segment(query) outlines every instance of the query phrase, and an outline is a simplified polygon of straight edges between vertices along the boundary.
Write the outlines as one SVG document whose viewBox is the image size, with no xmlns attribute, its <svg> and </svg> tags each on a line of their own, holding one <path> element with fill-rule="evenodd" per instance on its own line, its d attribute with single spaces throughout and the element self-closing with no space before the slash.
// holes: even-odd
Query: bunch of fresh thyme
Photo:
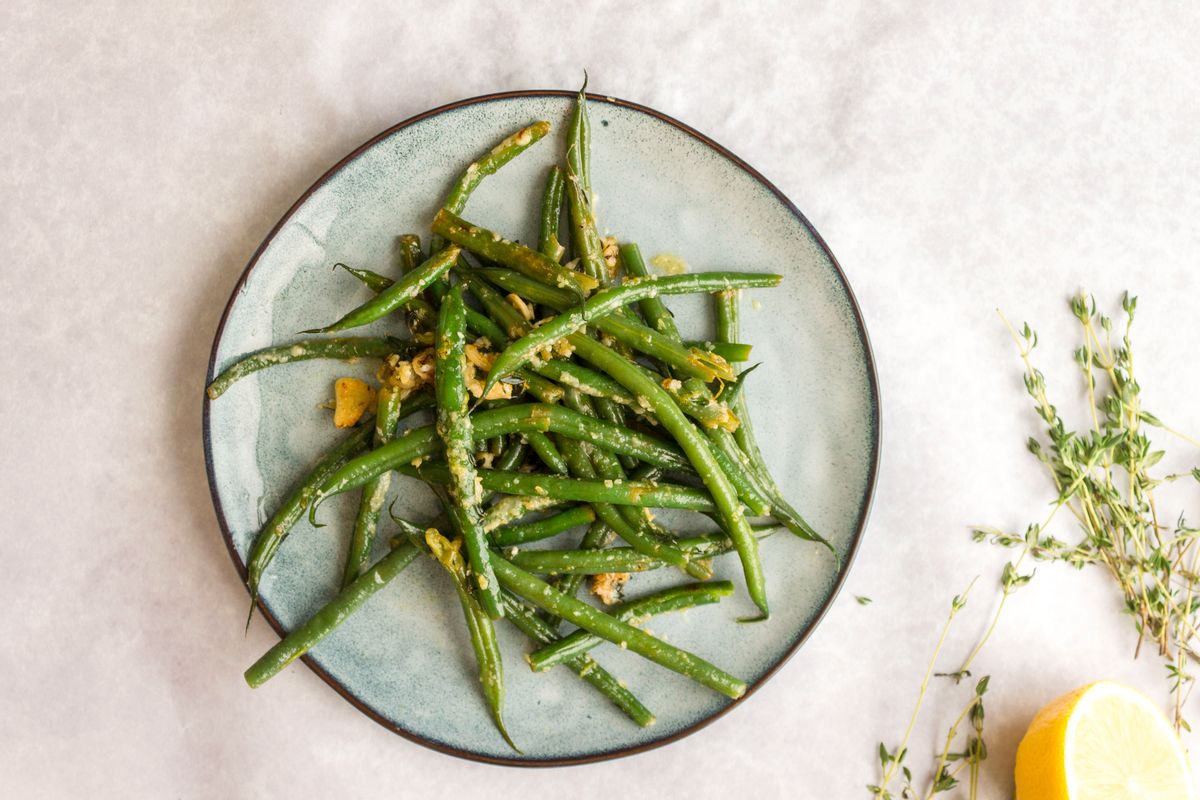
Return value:
<svg viewBox="0 0 1200 800">
<path fill-rule="evenodd" d="M 1021 549 L 1017 564 L 1027 555 L 1041 561 L 1061 561 L 1077 568 L 1094 565 L 1105 569 L 1120 590 L 1138 633 L 1135 658 L 1145 641 L 1151 643 L 1165 660 L 1171 683 L 1175 729 L 1191 730 L 1182 711 L 1196 679 L 1189 667 L 1198 654 L 1200 595 L 1200 548 L 1195 546 L 1200 530 L 1188 526 L 1182 513 L 1169 525 L 1157 509 L 1154 490 L 1164 483 L 1187 477 L 1200 481 L 1200 470 L 1156 477 L 1150 471 L 1164 456 L 1164 450 L 1154 450 L 1145 428 L 1158 428 L 1195 445 L 1199 443 L 1171 429 L 1142 407 L 1140 387 L 1135 377 L 1130 332 L 1138 300 L 1126 294 L 1122 304 L 1127 318 L 1120 339 L 1114 342 L 1112 319 L 1097 312 L 1094 299 L 1081 295 L 1072 300 L 1071 308 L 1082 329 L 1083 345 L 1073 353 L 1087 387 L 1091 426 L 1084 431 L 1070 431 L 1048 399 L 1043 374 L 1033 366 L 1030 358 L 1038 337 L 1026 324 L 1020 332 L 1013 330 L 1025 367 L 1025 385 L 1046 428 L 1045 441 L 1030 437 L 1027 447 L 1049 471 L 1058 495 L 1045 522 L 1030 525 L 1022 536 L 986 528 L 974 532 L 974 539 Z M 1078 521 L 1078 535 L 1069 543 L 1044 533 L 1051 518 L 1063 507 Z"/>
<path fill-rule="evenodd" d="M 1114 341 L 1112 318 L 1098 313 L 1094 299 L 1081 295 L 1072 299 L 1071 308 L 1081 326 L 1083 343 L 1073 354 L 1086 384 L 1091 426 L 1082 431 L 1070 431 L 1047 396 L 1044 376 L 1030 360 L 1039 338 L 1027 323 L 1019 332 L 1009 324 L 1025 367 L 1024 384 L 1046 429 L 1045 440 L 1031 436 L 1026 446 L 1050 472 L 1058 496 L 1046 517 L 1019 534 L 990 528 L 974 529 L 974 539 L 1020 550 L 1001 572 L 999 603 L 987 629 L 955 673 L 933 672 L 952 621 L 965 604 L 966 593 L 955 597 L 922 683 L 914 711 L 900 745 L 891 750 L 879 744 L 881 779 L 867 788 L 879 800 L 929 798 L 958 786 L 961 770 L 969 771 L 969 798 L 977 798 L 979 767 L 987 752 L 983 737 L 983 698 L 989 678 L 981 678 L 970 701 L 950 728 L 927 789 L 919 792 L 907 765 L 908 742 L 932 676 L 947 676 L 957 683 L 970 675 L 970 667 L 995 630 L 1009 596 L 1034 576 L 1019 572 L 1024 559 L 1064 562 L 1080 570 L 1089 564 L 1104 568 L 1121 591 L 1138 633 L 1135 658 L 1146 640 L 1156 646 L 1168 669 L 1176 730 L 1191 730 L 1182 712 L 1196 680 L 1189 667 L 1200 651 L 1200 547 L 1195 546 L 1200 529 L 1188 527 L 1181 513 L 1173 525 L 1163 524 L 1155 502 L 1155 487 L 1189 476 L 1200 483 L 1200 468 L 1156 478 L 1149 472 L 1162 458 L 1165 451 L 1153 449 L 1144 428 L 1153 426 L 1199 446 L 1200 444 L 1168 427 L 1141 406 L 1141 389 L 1135 378 L 1130 331 L 1138 301 L 1126 293 L 1122 305 L 1127 319 L 1119 339 Z M 1079 522 L 1077 536 L 1069 543 L 1044 532 L 1063 507 Z M 961 750 L 954 752 L 961 724 L 970 719 L 971 726 Z M 898 778 L 902 782 L 897 796 L 889 788 Z"/>
</svg>

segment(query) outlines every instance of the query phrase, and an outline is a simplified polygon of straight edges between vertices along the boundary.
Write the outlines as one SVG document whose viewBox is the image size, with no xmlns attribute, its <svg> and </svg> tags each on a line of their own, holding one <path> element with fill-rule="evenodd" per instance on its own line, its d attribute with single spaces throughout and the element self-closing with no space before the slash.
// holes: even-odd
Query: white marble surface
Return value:
<svg viewBox="0 0 1200 800">
<path fill-rule="evenodd" d="M 1200 131 L 1200 14 L 1187 4 L 1073 3 L 763 5 L 737 12 L 733 3 L 487 4 L 452 2 L 400 10 L 388 4 L 37 4 L 12 0 L 0 6 L 0 336 L 0 473 L 3 503 L 0 592 L 7 610 L 0 653 L 0 782 L 11 797 L 463 796 L 472 791 L 553 793 L 620 785 L 622 796 L 724 797 L 753 786 L 752 796 L 858 798 L 874 775 L 875 743 L 899 737 L 948 598 L 977 573 L 983 578 L 948 652 L 959 653 L 980 630 L 1002 555 L 968 542 L 969 523 L 1017 526 L 1040 514 L 1051 496 L 1022 444 L 1035 421 L 1023 400 L 1016 357 L 993 308 L 1039 324 L 1052 385 L 1069 409 L 1079 400 L 1068 357 L 1074 339 L 1064 298 L 1081 285 L 1112 301 L 1127 287 L 1141 294 L 1140 361 L 1148 404 L 1183 430 L 1200 431 L 1197 391 Z M 406 742 L 368 721 L 302 667 L 251 693 L 239 673 L 275 638 L 261 621 L 242 636 L 245 596 L 218 535 L 203 471 L 199 409 L 204 367 L 220 309 L 245 263 L 269 227 L 328 165 L 386 126 L 436 104 L 493 90 L 574 85 L 585 65 L 595 90 L 652 105 L 708 133 L 767 174 L 806 212 L 839 257 L 861 301 L 875 346 L 884 400 L 884 458 L 871 526 L 845 593 L 801 654 L 751 701 L 708 729 L 668 748 L 617 762 L 553 771 L 506 770 L 450 759 Z M 1151 657 L 1131 662 L 1132 631 L 1100 576 L 1047 568 L 1013 602 L 978 669 L 992 674 L 985 797 L 1008 797 L 1015 743 L 1033 711 L 1052 696 L 1096 677 L 1118 677 L 1162 697 L 1162 667 Z M 914 737 L 914 760 L 927 751 L 955 699 L 938 694 Z M 1200 515 L 1194 489 L 1179 498 Z"/>
</svg>

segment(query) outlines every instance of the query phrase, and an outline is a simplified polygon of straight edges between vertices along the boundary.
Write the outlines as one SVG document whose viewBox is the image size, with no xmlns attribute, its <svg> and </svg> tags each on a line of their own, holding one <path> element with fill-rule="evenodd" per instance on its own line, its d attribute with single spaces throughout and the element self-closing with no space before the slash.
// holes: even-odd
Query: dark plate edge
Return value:
<svg viewBox="0 0 1200 800">
<path fill-rule="evenodd" d="M 457 748 L 410 731 L 377 714 L 306 655 L 300 660 L 355 708 L 385 728 L 413 742 L 442 753 L 474 761 L 507 766 L 552 767 L 595 763 L 645 752 L 675 742 L 711 724 L 748 699 L 793 657 L 822 621 L 840 593 L 862 543 L 877 484 L 881 444 L 881 400 L 873 350 L 858 301 L 835 255 L 806 217 L 772 182 L 728 149 L 677 119 L 649 107 L 609 96 L 588 93 L 588 100 L 634 109 L 677 128 L 721 154 L 764 186 L 798 219 L 829 259 L 850 303 L 866 359 L 872 406 L 872 456 L 866 491 L 853 538 L 831 592 L 810 623 L 771 668 L 749 687 L 743 696 L 700 721 L 658 739 L 632 746 L 578 756 L 532 759 L 499 757 Z M 295 212 L 331 177 L 370 148 L 400 130 L 441 113 L 476 104 L 521 97 L 574 97 L 576 93 L 568 90 L 517 90 L 477 96 L 453 102 L 408 118 L 369 139 L 331 167 L 296 200 L 258 246 L 238 280 L 223 311 L 214 338 L 207 369 L 205 386 L 214 379 L 217 353 L 232 308 L 262 254 Z M 205 464 L 214 510 L 230 556 L 244 584 L 248 573 L 237 551 L 217 493 L 210 430 L 210 400 L 205 393 L 202 407 Z M 288 633 L 259 598 L 258 610 L 281 638 Z"/>
</svg>

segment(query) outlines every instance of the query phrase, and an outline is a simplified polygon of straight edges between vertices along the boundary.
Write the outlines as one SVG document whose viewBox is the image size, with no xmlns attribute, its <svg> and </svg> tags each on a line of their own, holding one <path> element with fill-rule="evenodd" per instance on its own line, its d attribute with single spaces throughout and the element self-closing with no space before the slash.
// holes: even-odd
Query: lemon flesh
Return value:
<svg viewBox="0 0 1200 800">
<path fill-rule="evenodd" d="M 1056 699 L 1038 713 L 1018 749 L 1016 769 L 1017 800 L 1198 800 L 1183 748 L 1168 721 L 1151 701 L 1132 689 L 1109 681 L 1089 685 Z"/>
</svg>

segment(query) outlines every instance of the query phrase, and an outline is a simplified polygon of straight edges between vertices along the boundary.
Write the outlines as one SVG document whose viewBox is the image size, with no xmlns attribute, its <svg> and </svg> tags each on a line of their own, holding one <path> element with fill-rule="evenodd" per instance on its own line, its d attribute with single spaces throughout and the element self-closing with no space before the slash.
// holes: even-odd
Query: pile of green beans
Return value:
<svg viewBox="0 0 1200 800">
<path fill-rule="evenodd" d="M 422 554 L 434 559 L 463 612 L 463 630 L 474 651 L 481 688 L 500 738 L 520 752 L 505 726 L 503 658 L 494 627 L 501 620 L 513 625 L 533 642 L 525 660 L 537 672 L 564 664 L 639 726 L 656 719 L 630 688 L 595 662 L 589 652 L 607 643 L 633 652 L 736 700 L 747 684 L 717 666 L 638 627 L 651 615 L 716 603 L 737 591 L 733 582 L 711 580 L 714 558 L 737 557 L 757 622 L 770 615 L 760 543 L 776 527 L 829 546 L 783 497 L 751 432 L 744 389 L 751 346 L 739 341 L 738 298 L 743 291 L 777 286 L 779 274 L 720 271 L 662 276 L 651 275 L 636 244 L 603 238 L 597 223 L 592 186 L 586 94 L 581 90 L 569 120 L 563 160 L 550 169 L 533 218 L 539 226 L 536 248 L 475 223 L 468 201 L 480 183 L 547 135 L 551 124 L 541 120 L 515 131 L 466 167 L 431 221 L 426 250 L 419 234 L 402 234 L 391 274 L 337 264 L 372 293 L 367 300 L 303 339 L 246 355 L 226 367 L 206 388 L 212 401 L 258 370 L 307 359 L 383 360 L 375 406 L 305 474 L 250 544 L 246 560 L 252 612 L 272 559 L 305 513 L 316 528 L 327 498 L 354 491 L 360 499 L 343 562 L 329 566 L 340 578 L 340 592 L 246 671 L 245 680 L 256 688 L 310 650 Z M 663 298 L 688 292 L 712 295 L 717 324 L 704 341 L 685 341 Z M 423 481 L 443 503 L 444 514 L 419 524 L 390 513 L 400 535 L 377 535 L 387 497 L 393 507 Z M 659 524 L 650 511 L 665 508 L 705 514 L 719 529 L 692 536 Z M 676 572 L 695 581 L 637 596 L 638 574 Z M 604 604 L 629 591 L 632 597 L 610 609 L 577 596 L 590 575 Z M 381 336 L 346 336 L 344 332 L 374 323 Z"/>
</svg>

